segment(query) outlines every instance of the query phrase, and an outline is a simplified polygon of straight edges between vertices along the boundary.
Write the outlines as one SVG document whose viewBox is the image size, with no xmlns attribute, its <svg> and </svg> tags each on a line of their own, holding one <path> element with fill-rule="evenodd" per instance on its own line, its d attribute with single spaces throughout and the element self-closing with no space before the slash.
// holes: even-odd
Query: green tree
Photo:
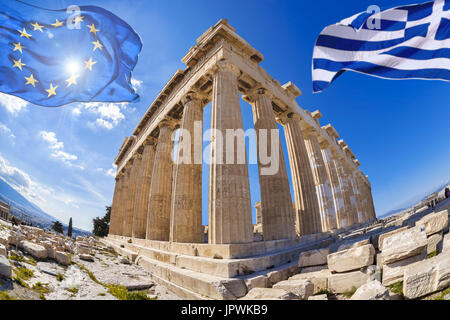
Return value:
<svg viewBox="0 0 450 320">
<path fill-rule="evenodd" d="M 68 229 L 67 233 L 68 237 L 72 237 L 72 216 L 69 221 Z"/>
<path fill-rule="evenodd" d="M 106 212 L 105 216 L 101 218 L 99 217 L 94 218 L 93 221 L 94 228 L 93 229 L 93 234 L 100 237 L 104 237 L 108 235 L 109 231 L 109 227 L 111 211 L 111 206 L 106 206 Z"/>
<path fill-rule="evenodd" d="M 63 227 L 62 223 L 58 221 L 54 221 L 52 226 L 51 227 L 52 230 L 58 233 L 63 233 Z"/>
</svg>

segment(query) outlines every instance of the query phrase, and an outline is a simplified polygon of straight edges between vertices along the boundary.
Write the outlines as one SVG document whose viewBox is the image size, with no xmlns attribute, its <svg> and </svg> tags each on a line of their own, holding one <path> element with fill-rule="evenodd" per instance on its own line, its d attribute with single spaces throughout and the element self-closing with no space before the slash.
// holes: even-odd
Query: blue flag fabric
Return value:
<svg viewBox="0 0 450 320">
<path fill-rule="evenodd" d="M 17 96 L 37 105 L 55 107 L 74 102 L 137 102 L 139 98 L 131 84 L 131 74 L 137 62 L 142 46 L 140 38 L 128 24 L 107 10 L 94 6 L 80 6 L 79 10 L 49 10 L 26 4 L 20 1 L 0 0 L 0 92 Z"/>
<path fill-rule="evenodd" d="M 343 20 L 336 24 L 326 27 L 319 36 L 314 47 L 312 71 L 313 87 L 314 92 L 320 92 L 328 88 L 333 81 L 346 71 L 353 71 L 387 79 L 417 79 L 450 81 L 450 0 L 436 0 L 419 4 L 397 7 L 370 14 L 364 12 Z"/>
</svg>

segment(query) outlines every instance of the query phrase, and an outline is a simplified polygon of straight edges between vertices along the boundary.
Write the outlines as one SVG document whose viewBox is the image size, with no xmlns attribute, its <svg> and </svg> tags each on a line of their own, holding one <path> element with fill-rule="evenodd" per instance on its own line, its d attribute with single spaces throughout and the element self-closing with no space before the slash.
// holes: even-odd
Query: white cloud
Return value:
<svg viewBox="0 0 450 320">
<path fill-rule="evenodd" d="M 10 128 L 9 128 L 4 124 L 0 122 L 0 132 L 1 132 L 7 135 L 11 138 L 13 139 L 17 137 L 12 133 L 12 132 Z"/>
<path fill-rule="evenodd" d="M 74 107 L 76 108 L 72 109 L 72 113 L 74 116 L 78 116 L 81 115 L 81 111 L 79 107 Z"/>
<path fill-rule="evenodd" d="M 44 202 L 42 195 L 46 196 L 52 193 L 53 189 L 35 182 L 32 180 L 28 174 L 16 167 L 12 166 L 0 155 L 0 178 L 7 183 L 18 192 L 28 199 L 29 201 L 37 203 L 38 205 Z"/>
<path fill-rule="evenodd" d="M 81 116 L 83 110 L 87 110 L 88 114 L 94 115 L 96 119 L 91 121 L 86 122 L 92 127 L 95 128 L 100 128 L 108 130 L 111 130 L 116 127 L 119 123 L 125 119 L 125 116 L 122 110 L 135 111 L 133 109 L 128 108 L 128 103 L 111 103 L 94 102 L 90 103 L 86 103 L 82 104 L 78 107 L 72 109 L 72 114 L 77 117 Z"/>
<path fill-rule="evenodd" d="M 64 143 L 58 140 L 54 132 L 40 131 L 39 135 L 49 146 L 52 151 L 50 156 L 61 161 L 65 164 L 71 167 L 75 167 L 81 170 L 84 170 L 84 167 L 72 163 L 79 158 L 75 155 L 71 154 L 64 151 Z"/>
<path fill-rule="evenodd" d="M 137 91 L 139 90 L 137 89 L 140 89 L 143 83 L 143 81 L 142 80 L 138 80 L 133 78 L 131 78 L 131 84 L 134 90 Z"/>
<path fill-rule="evenodd" d="M 28 105 L 28 102 L 18 97 L 11 95 L 0 93 L 0 105 L 1 105 L 6 108 L 7 111 L 13 114 L 17 114 L 17 113 Z"/>
<path fill-rule="evenodd" d="M 117 167 L 114 163 L 111 168 L 106 170 L 106 169 L 101 168 L 97 168 L 97 171 L 102 173 L 106 175 L 107 176 L 115 178 L 116 174 Z"/>
</svg>

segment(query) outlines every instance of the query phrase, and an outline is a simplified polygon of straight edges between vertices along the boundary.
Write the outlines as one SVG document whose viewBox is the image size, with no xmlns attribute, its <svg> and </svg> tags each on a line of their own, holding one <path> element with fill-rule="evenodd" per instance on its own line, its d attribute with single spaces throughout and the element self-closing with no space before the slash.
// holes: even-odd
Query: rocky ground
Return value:
<svg viewBox="0 0 450 320">
<path fill-rule="evenodd" d="M 435 208 L 421 207 L 406 211 L 402 214 L 379 220 L 374 223 L 345 231 L 334 236 L 336 240 L 329 246 L 300 253 L 298 267 L 294 273 L 286 269 L 259 281 L 254 281 L 257 285 L 252 288 L 247 284 L 249 291 L 243 299 L 257 300 L 261 299 L 302 300 L 397 300 L 410 299 L 433 300 L 450 300 L 450 249 L 449 218 L 450 198 L 438 204 Z M 267 279 L 271 285 L 267 287 Z"/>
<path fill-rule="evenodd" d="M 139 266 L 130 262 L 110 248 L 106 247 L 93 238 L 83 238 L 71 239 L 35 228 L 21 227 L 18 234 L 10 224 L 1 221 L 0 226 L 0 299 L 53 300 L 127 300 L 142 299 L 155 300 L 178 299 L 178 297 L 164 287 L 149 280 L 148 273 Z"/>
</svg>

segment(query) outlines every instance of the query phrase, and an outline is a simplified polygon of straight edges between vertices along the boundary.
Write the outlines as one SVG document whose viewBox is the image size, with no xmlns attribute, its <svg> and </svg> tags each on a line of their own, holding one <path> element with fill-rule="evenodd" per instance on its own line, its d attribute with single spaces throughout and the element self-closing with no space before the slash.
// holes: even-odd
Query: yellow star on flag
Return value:
<svg viewBox="0 0 450 320">
<path fill-rule="evenodd" d="M 68 79 L 64 81 L 68 82 L 67 87 L 71 87 L 69 86 L 73 84 L 77 84 L 77 82 L 76 81 L 79 76 L 80 75 L 74 74 Z"/>
<path fill-rule="evenodd" d="M 16 43 L 13 43 L 14 46 L 14 50 L 13 51 L 19 50 L 22 54 L 23 53 L 22 50 L 24 48 L 26 48 L 20 44 L 20 42 Z"/>
<path fill-rule="evenodd" d="M 63 26 L 64 22 L 65 21 L 59 21 L 57 18 L 55 22 L 56 23 L 51 24 L 52 26 L 56 28 L 59 27 Z"/>
<path fill-rule="evenodd" d="M 40 23 L 36 22 L 33 24 L 34 23 L 30 23 L 34 28 L 33 32 L 34 31 L 39 30 L 41 32 L 43 32 L 43 30 L 42 30 L 44 26 L 38 24 Z"/>
<path fill-rule="evenodd" d="M 83 22 L 84 16 L 77 16 L 74 20 L 75 24 L 81 22 Z"/>
<path fill-rule="evenodd" d="M 58 86 L 53 87 L 53 85 L 51 82 L 50 87 L 51 88 L 44 90 L 48 92 L 48 98 L 52 96 L 53 95 L 57 96 L 56 95 L 56 88 L 58 88 Z"/>
<path fill-rule="evenodd" d="M 31 39 L 29 38 L 33 35 L 27 33 L 26 29 L 24 27 L 22 31 L 18 29 L 17 31 L 20 33 L 20 37 L 26 37 L 27 39 Z"/>
<path fill-rule="evenodd" d="M 34 78 L 33 74 L 32 73 L 29 77 L 25 77 L 26 81 L 27 79 L 26 85 L 30 84 L 34 87 L 35 87 L 35 83 L 36 83 L 40 82 Z"/>
<path fill-rule="evenodd" d="M 22 71 L 22 66 L 24 66 L 27 64 L 22 63 L 20 58 L 18 61 L 17 61 L 13 59 L 14 63 L 13 67 L 17 67 L 18 68 Z"/>
<path fill-rule="evenodd" d="M 97 61 L 93 61 L 91 57 L 88 61 L 84 61 L 85 65 L 85 69 L 90 69 L 88 70 L 92 71 L 92 66 L 97 63 Z"/>
<path fill-rule="evenodd" d="M 93 51 L 95 51 L 98 47 L 101 51 L 103 47 L 103 46 L 98 40 L 94 42 L 91 43 L 94 44 L 94 48 Z"/>
<path fill-rule="evenodd" d="M 96 35 L 96 34 L 99 30 L 100 29 L 96 29 L 94 24 L 92 22 L 92 25 L 88 25 L 86 26 L 90 28 L 90 31 L 88 32 L 93 33 Z"/>
</svg>

